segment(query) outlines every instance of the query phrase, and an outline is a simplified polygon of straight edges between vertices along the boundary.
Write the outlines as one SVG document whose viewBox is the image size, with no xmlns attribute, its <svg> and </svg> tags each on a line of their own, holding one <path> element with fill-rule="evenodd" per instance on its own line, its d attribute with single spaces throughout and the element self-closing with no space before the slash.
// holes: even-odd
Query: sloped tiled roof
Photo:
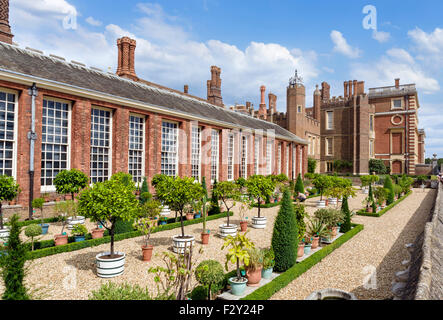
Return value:
<svg viewBox="0 0 443 320">
<path fill-rule="evenodd" d="M 0 70 L 7 72 L 11 72 L 46 80 L 95 92 L 135 101 L 146 105 L 158 107 L 183 114 L 210 120 L 222 122 L 245 128 L 264 130 L 275 130 L 275 134 L 303 144 L 308 144 L 305 140 L 275 124 L 217 106 L 196 98 L 157 86 L 125 79 L 113 74 L 92 69 L 74 63 L 70 63 L 50 56 L 46 56 L 33 51 L 24 49 L 0 42 Z"/>
</svg>

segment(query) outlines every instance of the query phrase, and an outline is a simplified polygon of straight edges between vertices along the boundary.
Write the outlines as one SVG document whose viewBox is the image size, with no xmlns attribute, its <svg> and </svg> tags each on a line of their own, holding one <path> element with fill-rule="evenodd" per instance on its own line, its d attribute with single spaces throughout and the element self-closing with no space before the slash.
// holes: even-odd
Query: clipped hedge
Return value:
<svg viewBox="0 0 443 320">
<path fill-rule="evenodd" d="M 365 211 L 365 209 L 363 209 L 357 212 L 356 214 L 360 216 L 375 217 L 380 217 L 387 213 L 390 210 L 405 199 L 412 194 L 412 191 L 409 191 L 408 193 L 401 198 L 396 201 L 388 206 L 384 209 L 376 213 L 370 213 Z"/>
<path fill-rule="evenodd" d="M 29 252 L 27 259 L 31 260 L 66 252 L 70 252 L 80 250 L 86 248 L 98 246 L 104 244 L 109 243 L 111 239 L 109 235 L 102 238 L 96 239 L 91 239 L 91 235 L 88 234 L 85 241 L 68 243 L 68 244 L 60 246 L 54 246 L 54 240 L 48 240 L 39 242 L 38 244 L 41 249 Z M 127 239 L 143 236 L 140 231 L 133 231 L 131 232 L 123 233 L 115 235 L 115 242 Z M 175 229 L 181 226 L 180 222 L 179 222 L 159 226 L 152 232 L 155 233 Z M 202 217 L 198 219 L 184 221 L 184 225 L 187 226 L 204 222 Z M 227 213 L 222 213 L 220 214 L 207 217 L 207 221 L 215 220 L 223 218 L 227 216 Z M 74 237 L 70 237 L 69 241 L 73 241 Z M 234 215 L 231 211 L 230 216 Z"/>
<path fill-rule="evenodd" d="M 277 292 L 288 285 L 294 280 L 331 253 L 364 229 L 364 225 L 353 224 L 353 229 L 343 235 L 331 244 L 316 252 L 301 262 L 296 264 L 291 268 L 267 284 L 261 287 L 252 293 L 239 300 L 267 300 L 273 296 Z"/>
</svg>

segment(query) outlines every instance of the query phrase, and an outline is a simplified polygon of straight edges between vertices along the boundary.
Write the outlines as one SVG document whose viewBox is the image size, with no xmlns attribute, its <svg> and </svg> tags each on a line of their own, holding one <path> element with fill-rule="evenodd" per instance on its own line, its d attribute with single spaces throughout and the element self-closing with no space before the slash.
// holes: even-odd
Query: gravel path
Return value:
<svg viewBox="0 0 443 320">
<path fill-rule="evenodd" d="M 392 298 L 391 285 L 395 272 L 402 270 L 401 262 L 409 257 L 404 245 L 415 241 L 416 237 L 421 233 L 432 208 L 435 197 L 435 190 L 427 189 L 424 192 L 420 189 L 414 189 L 413 194 L 380 218 L 356 216 L 352 222 L 364 224 L 364 230 L 309 270 L 273 296 L 271 300 L 297 300 L 304 299 L 314 291 L 330 288 L 339 289 L 354 293 L 358 299 L 373 299 L 382 300 Z M 376 282 L 370 282 L 375 288 L 368 288 L 368 285 L 364 286 L 365 280 L 376 269 Z"/>
<path fill-rule="evenodd" d="M 141 253 L 142 237 L 120 241 L 115 244 L 116 250 L 126 253 L 125 271 L 122 276 L 108 280 L 96 277 L 95 256 L 101 252 L 109 250 L 109 244 L 77 251 L 64 253 L 35 260 L 27 263 L 28 273 L 25 284 L 34 292 L 34 299 L 40 299 L 81 300 L 89 298 L 90 292 L 99 288 L 101 284 L 108 282 L 138 284 L 144 287 L 148 286 L 152 292 L 156 292 L 152 276 L 148 272 L 148 268 L 157 265 L 163 266 L 161 258 L 155 255 L 150 263 L 141 262 Z M 314 290 L 332 286 L 343 288 L 349 288 L 345 283 L 361 283 L 360 266 L 370 263 L 380 265 L 376 261 L 382 261 L 404 226 L 427 193 L 418 192 L 412 195 L 399 206 L 400 208 L 380 219 L 356 217 L 353 221 L 367 225 L 364 234 L 364 238 L 359 237 L 344 248 L 333 253 L 333 261 L 325 265 L 329 259 L 321 263 L 321 270 L 316 266 L 291 284 L 289 289 L 284 289 L 273 297 L 277 299 L 302 299 Z M 224 219 L 207 222 L 207 228 L 211 230 L 210 244 L 202 247 L 200 243 L 201 224 L 185 227 L 185 233 L 195 236 L 197 246 L 194 254 L 196 266 L 199 262 L 208 259 L 216 259 L 224 265 L 226 252 L 220 250 L 224 241 L 216 236 L 219 224 L 226 223 Z M 267 209 L 262 209 L 262 214 L 268 218 L 268 227 L 264 230 L 249 229 L 248 237 L 260 248 L 269 247 L 272 236 L 273 226 L 279 207 Z M 172 236 L 179 234 L 180 230 L 177 229 L 158 233 L 152 235 L 151 242 L 155 247 L 154 254 L 169 250 L 172 244 Z M 333 283 L 329 285 L 339 270 L 341 274 L 344 262 L 350 266 L 355 265 L 355 270 L 348 269 L 341 285 Z M 360 242 L 366 247 L 368 243 L 374 243 L 372 233 L 381 234 L 384 241 L 371 250 L 361 250 L 357 248 L 363 247 Z M 363 194 L 359 194 L 356 198 L 349 201 L 351 210 L 362 208 Z M 306 209 L 311 214 L 316 210 L 315 203 L 316 199 L 311 199 L 306 201 Z M 430 209 L 430 204 L 426 203 L 422 213 L 414 216 L 424 216 L 426 208 Z M 235 215 L 230 221 L 239 224 L 239 217 Z M 257 209 L 252 209 L 248 219 L 257 214 Z M 416 232 L 411 231 L 407 239 L 414 238 Z M 3 285 L 0 281 L 0 295 L 3 291 Z M 315 277 L 320 273 L 324 273 L 325 277 Z M 399 213 L 405 212 L 404 220 Z M 384 220 L 388 225 L 381 228 Z M 201 254 L 197 252 L 200 248 L 204 249 Z M 354 247 L 353 253 L 347 252 Z M 390 229 L 390 233 L 382 232 Z M 235 267 L 231 264 L 230 271 Z M 329 282 L 324 282 L 327 277 Z M 395 261 L 401 261 L 400 257 Z"/>
</svg>

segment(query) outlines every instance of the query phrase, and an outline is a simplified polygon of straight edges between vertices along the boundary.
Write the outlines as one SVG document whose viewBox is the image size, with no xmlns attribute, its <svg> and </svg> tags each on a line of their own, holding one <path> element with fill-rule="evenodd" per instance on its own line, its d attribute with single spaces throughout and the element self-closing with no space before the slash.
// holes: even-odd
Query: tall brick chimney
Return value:
<svg viewBox="0 0 443 320">
<path fill-rule="evenodd" d="M 12 44 L 13 34 L 12 36 L 11 29 L 9 23 L 9 0 L 0 0 L 0 42 L 4 42 L 10 44 Z"/>
<path fill-rule="evenodd" d="M 273 93 L 269 93 L 268 97 L 269 101 L 269 109 L 272 115 L 273 114 L 277 112 L 277 96 L 274 94 Z"/>
<path fill-rule="evenodd" d="M 136 76 L 135 69 L 135 56 L 136 40 L 131 39 L 128 37 L 124 37 L 117 40 L 118 52 L 118 67 L 116 72 L 118 76 L 130 79 L 134 81 L 138 81 L 140 79 Z"/>
<path fill-rule="evenodd" d="M 400 88 L 400 79 L 398 78 L 396 79 L 395 80 L 395 86 L 397 89 Z"/>
<path fill-rule="evenodd" d="M 207 98 L 208 102 L 221 107 L 224 107 L 221 91 L 221 70 L 220 68 L 216 66 L 212 66 L 211 69 L 211 80 L 207 80 Z"/>
<path fill-rule="evenodd" d="M 266 98 L 265 99 L 266 92 L 266 88 L 265 86 L 261 86 L 260 89 L 261 96 L 259 108 L 259 118 L 266 120 L 267 119 L 267 115 Z"/>
<path fill-rule="evenodd" d="M 329 100 L 330 98 L 330 86 L 327 82 L 323 82 L 322 85 L 321 93 L 321 97 L 323 101 L 325 100 Z"/>
<path fill-rule="evenodd" d="M 318 85 L 316 85 L 316 89 L 314 92 L 313 103 L 314 101 L 313 112 L 313 116 L 316 120 L 320 121 L 321 113 L 320 114 L 321 104 L 321 93 Z"/>
</svg>

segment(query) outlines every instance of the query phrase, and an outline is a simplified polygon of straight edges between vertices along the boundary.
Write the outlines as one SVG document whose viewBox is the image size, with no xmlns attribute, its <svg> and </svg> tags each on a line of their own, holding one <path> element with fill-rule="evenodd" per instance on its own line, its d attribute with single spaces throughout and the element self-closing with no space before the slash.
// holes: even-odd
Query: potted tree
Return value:
<svg viewBox="0 0 443 320">
<path fill-rule="evenodd" d="M 0 175 L 0 240 L 8 239 L 9 233 L 9 228 L 4 226 L 3 216 L 2 203 L 5 201 L 10 201 L 15 198 L 16 198 L 20 191 L 20 187 L 16 183 L 12 177 L 4 175 Z"/>
<path fill-rule="evenodd" d="M 61 195 L 65 195 L 65 201 L 74 201 L 75 198 L 75 194 L 79 193 L 83 189 L 87 187 L 89 180 L 87 176 L 82 171 L 75 169 L 70 170 L 64 170 L 57 174 L 54 180 L 54 184 L 56 189 L 56 192 Z M 77 224 L 84 224 L 86 219 L 82 216 L 75 215 L 67 218 L 68 228 L 71 229 Z M 66 197 L 67 194 L 70 197 Z"/>
<path fill-rule="evenodd" d="M 32 242 L 31 248 L 33 252 L 34 250 L 34 238 L 39 236 L 42 235 L 42 229 L 40 225 L 34 224 L 30 224 L 32 225 L 27 226 L 25 230 L 25 235 L 29 238 L 31 238 L 31 244 Z"/>
<path fill-rule="evenodd" d="M 203 194 L 203 189 L 200 183 L 195 183 L 194 178 L 182 177 L 184 178 L 176 177 L 170 177 L 166 176 L 158 181 L 155 187 L 156 189 L 157 197 L 161 200 L 173 210 L 174 210 L 180 214 L 181 230 L 181 234 L 179 235 L 173 236 L 173 251 L 176 253 L 183 253 L 186 248 L 195 243 L 195 237 L 185 234 L 183 217 L 185 208 L 187 206 L 191 203 L 201 198 Z"/>
<path fill-rule="evenodd" d="M 312 241 L 311 237 L 307 234 L 306 234 L 303 240 L 304 244 L 304 253 L 305 255 L 309 255 L 311 251 L 312 245 Z"/>
<path fill-rule="evenodd" d="M 275 256 L 274 252 L 272 248 L 268 249 L 263 249 L 263 261 L 262 278 L 265 279 L 269 279 L 272 277 L 273 269 L 275 265 Z"/>
<path fill-rule="evenodd" d="M 223 203 L 226 208 L 227 212 L 227 223 L 219 226 L 219 233 L 220 237 L 224 238 L 230 235 L 234 237 L 237 235 L 238 225 L 230 223 L 230 211 L 236 204 L 236 202 L 240 200 L 241 194 L 238 184 L 232 181 L 222 181 L 217 184 L 217 186 L 213 192 Z"/>
<path fill-rule="evenodd" d="M 328 237 L 329 235 L 326 226 L 320 219 L 314 218 L 311 217 L 308 222 L 307 228 L 308 234 L 312 239 L 312 245 L 311 249 L 313 250 L 318 248 L 319 247 L 320 239 L 323 237 Z"/>
<path fill-rule="evenodd" d="M 305 243 L 303 241 L 299 241 L 299 243 L 297 253 L 297 258 L 302 258 L 304 256 L 305 252 L 304 247 L 305 249 Z"/>
<path fill-rule="evenodd" d="M 99 224 L 98 226 L 91 231 L 91 235 L 92 239 L 96 239 L 103 238 L 105 230 L 102 224 Z"/>
<path fill-rule="evenodd" d="M 159 215 L 161 211 L 161 203 L 155 200 L 151 200 L 141 205 L 140 210 L 139 216 L 134 223 L 134 227 L 142 233 L 144 238 L 144 244 L 142 247 L 142 251 L 143 261 L 148 262 L 151 260 L 153 250 L 153 246 L 149 244 L 149 242 L 152 232 L 156 229 L 157 225 L 157 220 Z"/>
<path fill-rule="evenodd" d="M 376 187 L 374 191 L 374 196 L 376 199 L 376 201 L 380 209 L 383 209 L 385 206 L 385 202 L 387 199 L 390 192 L 390 190 L 386 188 L 382 187 Z"/>
<path fill-rule="evenodd" d="M 212 260 L 205 260 L 198 265 L 195 271 L 195 277 L 198 282 L 202 285 L 207 288 L 208 293 L 207 298 L 210 302 L 212 299 L 211 295 L 214 288 L 219 288 L 224 280 L 224 273 L 222 265 L 218 261 Z"/>
<path fill-rule="evenodd" d="M 254 287 L 258 287 L 262 278 L 263 262 L 264 257 L 263 255 L 263 251 L 257 248 L 251 248 L 246 251 L 248 251 L 249 259 L 249 263 L 246 267 L 246 275 L 248 279 L 247 286 Z"/>
<path fill-rule="evenodd" d="M 319 192 L 321 197 L 319 201 L 317 203 L 317 208 L 325 208 L 327 204 L 325 200 L 323 200 L 323 196 L 331 186 L 331 181 L 330 177 L 323 175 L 316 175 L 312 182 L 314 186 L 318 191 Z"/>
<path fill-rule="evenodd" d="M 239 210 L 240 222 L 240 226 L 241 232 L 246 232 L 248 228 L 248 218 L 246 215 L 246 214 L 251 208 L 250 204 L 247 202 L 243 200 L 240 205 Z"/>
<path fill-rule="evenodd" d="M 246 234 L 238 234 L 235 238 L 231 236 L 227 237 L 221 249 L 229 248 L 226 258 L 225 268 L 228 272 L 228 266 L 229 262 L 236 265 L 236 277 L 229 278 L 228 281 L 231 287 L 231 291 L 233 295 L 238 296 L 243 295 L 248 279 L 241 276 L 240 263 L 244 263 L 245 267 L 249 265 L 249 254 L 247 250 L 256 246 L 246 237 Z"/>
<path fill-rule="evenodd" d="M 261 216 L 261 201 L 266 198 L 272 196 L 273 191 L 275 190 L 276 184 L 269 178 L 265 177 L 262 175 L 254 175 L 249 177 L 246 183 L 247 188 L 249 196 L 257 201 L 258 205 L 258 216 L 252 218 L 252 227 L 256 229 L 265 229 L 267 222 L 267 218 Z"/>
<path fill-rule="evenodd" d="M 61 233 L 54 236 L 54 240 L 55 246 L 57 246 L 64 245 L 68 243 L 68 236 L 64 230 L 65 227 L 67 222 L 66 219 L 66 213 L 60 213 L 58 216 L 58 222 L 60 222 L 62 226 Z M 61 209 L 60 208 L 59 205 L 61 203 L 57 203 L 56 207 L 56 211 Z"/>
<path fill-rule="evenodd" d="M 43 206 L 45 202 L 44 198 L 35 198 L 37 199 L 33 199 L 32 204 L 33 208 L 36 209 L 40 209 L 40 216 L 41 222 L 40 226 L 42 229 L 42 235 L 46 235 L 48 233 L 49 225 L 44 223 L 43 208 Z"/>
<path fill-rule="evenodd" d="M 97 276 L 104 278 L 111 278 L 120 275 L 124 272 L 124 267 L 126 254 L 122 252 L 116 252 L 114 248 L 115 230 L 116 224 L 118 220 L 129 221 L 137 217 L 138 211 L 138 201 L 135 195 L 135 185 L 130 175 L 127 175 L 129 179 L 122 179 L 121 175 L 114 175 L 110 180 L 96 184 L 82 191 L 79 197 L 78 212 L 95 221 L 108 221 L 105 227 L 109 232 L 111 240 L 110 243 L 110 251 L 101 253 L 96 256 L 97 270 Z"/>
<path fill-rule="evenodd" d="M 87 228 L 83 225 L 82 224 L 79 224 L 75 225 L 71 232 L 71 233 L 75 238 L 75 242 L 78 242 L 85 241 L 85 237 L 88 233 L 88 232 Z"/>
</svg>

